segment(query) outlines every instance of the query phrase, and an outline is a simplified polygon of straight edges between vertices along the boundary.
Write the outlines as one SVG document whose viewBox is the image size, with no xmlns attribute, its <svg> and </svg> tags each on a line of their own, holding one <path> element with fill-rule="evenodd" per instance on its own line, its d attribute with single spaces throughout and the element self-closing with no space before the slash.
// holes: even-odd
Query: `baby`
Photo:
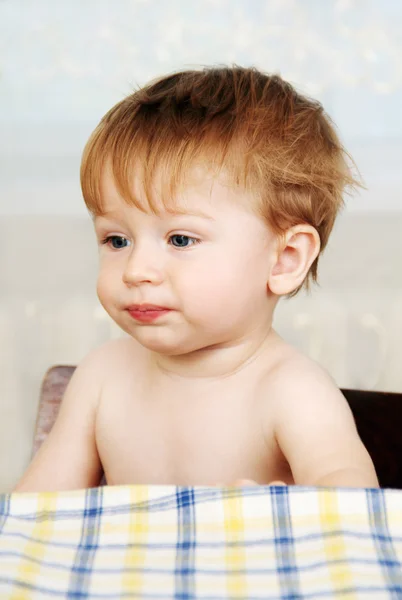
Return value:
<svg viewBox="0 0 402 600">
<path fill-rule="evenodd" d="M 347 402 L 330 376 L 321 367 L 285 342 L 272 328 L 275 306 L 281 297 L 291 296 L 317 278 L 318 260 L 327 243 L 346 188 L 357 185 L 348 165 L 348 156 L 321 104 L 303 96 L 279 76 L 264 74 L 256 69 L 235 66 L 178 72 L 152 82 L 125 98 L 108 112 L 92 134 L 82 155 L 81 180 L 83 195 L 94 224 L 99 250 L 98 298 L 106 311 L 128 336 L 108 342 L 90 352 L 77 367 L 67 387 L 56 423 L 14 491 L 68 490 L 98 486 L 104 473 L 108 484 L 237 485 L 244 483 L 375 487 L 379 486 L 371 458 L 360 440 Z"/>
</svg>

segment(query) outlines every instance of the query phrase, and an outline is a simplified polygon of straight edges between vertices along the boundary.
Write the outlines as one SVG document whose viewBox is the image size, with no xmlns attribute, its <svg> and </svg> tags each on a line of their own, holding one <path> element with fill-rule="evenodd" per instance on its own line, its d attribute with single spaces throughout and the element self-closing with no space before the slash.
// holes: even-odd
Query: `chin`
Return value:
<svg viewBox="0 0 402 600">
<path fill-rule="evenodd" d="M 136 339 L 142 346 L 153 352 L 166 356 L 177 356 L 189 354 L 203 348 L 205 344 L 194 344 L 194 341 L 188 340 L 178 340 L 177 336 L 159 335 L 157 334 L 163 332 L 149 331 L 130 332 L 130 335 Z"/>
<path fill-rule="evenodd" d="M 153 331 L 148 330 L 132 331 L 129 332 L 131 336 L 135 338 L 137 342 L 150 351 L 167 356 L 173 356 L 187 353 L 182 344 L 178 343 L 177 340 L 171 340 L 167 339 L 167 336 L 157 335 L 161 332 Z"/>
</svg>

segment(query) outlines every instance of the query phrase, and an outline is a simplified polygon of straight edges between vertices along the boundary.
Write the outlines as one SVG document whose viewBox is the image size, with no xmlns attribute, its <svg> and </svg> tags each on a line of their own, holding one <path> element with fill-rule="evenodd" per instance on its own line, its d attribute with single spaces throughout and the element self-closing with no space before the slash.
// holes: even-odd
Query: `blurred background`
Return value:
<svg viewBox="0 0 402 600">
<path fill-rule="evenodd" d="M 340 217 L 321 263 L 319 288 L 280 303 L 274 323 L 285 338 L 324 366 L 341 387 L 402 391 L 402 3 L 397 0 L 303 0 L 169 0 L 71 0 L 62 3 L 51 0 L 0 0 L 0 492 L 10 490 L 29 462 L 41 383 L 47 369 L 54 365 L 75 365 L 93 348 L 111 338 L 125 335 L 109 318 L 96 298 L 97 250 L 92 225 L 84 205 L 79 186 L 80 155 L 89 134 L 106 111 L 139 84 L 174 70 L 235 63 L 281 74 L 301 91 L 320 100 L 339 128 L 341 139 L 356 161 L 367 189 L 347 199 L 347 208 Z"/>
</svg>

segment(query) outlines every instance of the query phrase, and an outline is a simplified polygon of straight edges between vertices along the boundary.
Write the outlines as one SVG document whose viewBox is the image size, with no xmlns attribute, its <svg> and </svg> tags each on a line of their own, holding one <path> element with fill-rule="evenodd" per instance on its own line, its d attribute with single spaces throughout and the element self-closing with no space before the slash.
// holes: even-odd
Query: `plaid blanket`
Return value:
<svg viewBox="0 0 402 600">
<path fill-rule="evenodd" d="M 269 487 L 265 486 L 234 488 L 151 486 L 132 485 L 95 488 L 70 492 L 0 495 L 0 598 L 14 599 L 35 598 L 105 598 L 198 599 L 247 598 L 253 599 L 284 598 L 288 599 L 337 597 L 351 599 L 402 599 L 402 491 L 346 488 Z"/>
</svg>

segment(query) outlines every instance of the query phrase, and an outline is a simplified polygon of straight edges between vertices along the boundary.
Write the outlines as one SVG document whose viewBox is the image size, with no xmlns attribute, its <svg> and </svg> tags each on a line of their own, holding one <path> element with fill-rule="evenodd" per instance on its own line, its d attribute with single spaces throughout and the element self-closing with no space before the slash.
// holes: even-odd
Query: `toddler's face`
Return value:
<svg viewBox="0 0 402 600">
<path fill-rule="evenodd" d="M 202 183 L 188 187 L 178 198 L 176 214 L 163 210 L 156 215 L 129 205 L 120 197 L 111 176 L 106 174 L 102 183 L 102 196 L 107 214 L 95 218 L 95 229 L 99 246 L 100 262 L 97 289 L 99 299 L 104 308 L 121 328 L 150 350 L 169 355 L 179 355 L 210 346 L 231 344 L 244 338 L 271 320 L 272 300 L 267 291 L 267 278 L 274 261 L 275 237 L 264 222 L 250 207 L 250 200 L 243 194 L 224 185 L 218 180 L 205 179 Z M 143 197 L 137 180 L 134 193 Z M 170 309 L 161 312 L 160 307 Z"/>
</svg>

